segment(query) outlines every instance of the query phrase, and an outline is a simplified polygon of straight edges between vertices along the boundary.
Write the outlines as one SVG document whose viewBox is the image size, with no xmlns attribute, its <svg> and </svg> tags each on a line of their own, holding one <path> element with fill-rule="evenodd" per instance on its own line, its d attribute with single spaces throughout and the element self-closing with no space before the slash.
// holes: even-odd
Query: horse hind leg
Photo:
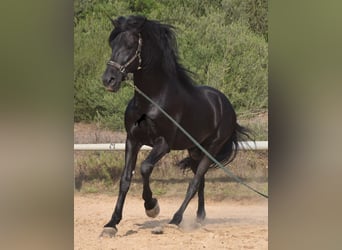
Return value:
<svg viewBox="0 0 342 250">
<path fill-rule="evenodd" d="M 163 137 L 158 137 L 155 142 L 153 148 L 148 156 L 143 162 L 141 166 L 141 173 L 143 180 L 143 192 L 142 196 L 145 202 L 144 204 L 146 215 L 150 217 L 155 218 L 159 214 L 160 210 L 159 205 L 157 199 L 153 197 L 149 182 L 151 173 L 152 173 L 154 166 L 164 155 L 170 151 L 170 149 L 168 145 Z"/>
<path fill-rule="evenodd" d="M 192 199 L 201 186 L 201 188 L 204 188 L 204 185 L 200 185 L 204 183 L 204 176 L 208 169 L 211 163 L 208 157 L 204 156 L 200 162 L 197 168 L 196 173 L 193 179 L 189 184 L 185 198 L 181 206 L 174 215 L 172 219 L 168 224 L 172 224 L 179 225 L 182 220 L 184 212 L 191 199 Z M 205 216 L 204 207 L 203 205 L 203 210 L 199 208 L 198 213 L 201 217 Z M 204 197 L 205 196 L 201 197 L 201 204 L 203 200 L 203 204 L 204 202 Z M 202 196 L 203 192 L 203 190 L 199 192 Z M 200 200 L 199 203 L 200 205 Z"/>
<path fill-rule="evenodd" d="M 209 158 L 209 157 L 205 155 L 201 159 L 199 163 L 195 174 L 193 179 L 189 184 L 185 198 L 181 206 L 174 215 L 172 219 L 169 223 L 172 224 L 179 225 L 182 220 L 184 212 L 190 201 L 193 198 L 197 191 L 199 191 L 201 186 L 199 205 L 198 214 L 196 215 L 201 218 L 205 218 L 204 203 L 204 192 L 203 194 L 204 186 L 204 181 L 205 181 L 204 177 L 210 166 L 213 162 Z M 226 143 L 226 139 L 222 139 L 222 135 L 218 134 L 216 138 L 212 140 L 211 144 L 207 150 L 211 155 L 216 155 L 221 150 L 222 146 Z M 202 153 L 199 153 L 199 149 L 195 150 L 189 151 L 191 158 L 198 156 L 198 157 L 202 155 Z M 203 207 L 203 211 L 201 208 L 199 207 Z M 203 201 L 203 206 L 201 205 Z"/>
<path fill-rule="evenodd" d="M 195 176 L 198 166 L 200 160 L 203 156 L 203 154 L 199 149 L 195 148 L 194 149 L 190 149 L 189 152 L 190 157 L 187 157 L 180 161 L 177 165 L 184 171 L 191 169 Z M 198 189 L 198 204 L 197 217 L 197 221 L 199 222 L 204 220 L 206 216 L 205 208 L 204 193 L 205 181 L 205 177 L 203 176 L 200 181 Z"/>
<path fill-rule="evenodd" d="M 205 207 L 204 197 L 205 177 L 203 176 L 200 181 L 198 189 L 198 204 L 197 217 L 197 221 L 199 222 L 204 220 L 206 216 Z M 200 162 L 195 160 L 190 157 L 187 157 L 178 163 L 178 166 L 184 171 L 188 169 L 191 169 L 195 176 L 197 169 L 199 163 Z"/>
<path fill-rule="evenodd" d="M 203 176 L 200 181 L 198 191 L 198 204 L 197 217 L 197 221 L 200 222 L 204 220 L 206 216 L 205 207 L 204 196 L 205 178 L 204 176 Z M 196 174 L 195 171 L 194 174 Z"/>
</svg>

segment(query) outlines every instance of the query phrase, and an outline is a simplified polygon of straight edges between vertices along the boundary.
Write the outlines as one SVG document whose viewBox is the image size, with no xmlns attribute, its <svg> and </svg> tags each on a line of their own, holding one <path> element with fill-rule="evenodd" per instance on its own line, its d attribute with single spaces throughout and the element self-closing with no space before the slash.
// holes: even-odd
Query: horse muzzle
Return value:
<svg viewBox="0 0 342 250">
<path fill-rule="evenodd" d="M 111 85 L 105 86 L 107 91 L 112 92 L 116 92 L 120 89 L 121 83 L 120 81 L 119 83 L 118 83 Z"/>
<path fill-rule="evenodd" d="M 105 77 L 105 75 L 102 79 L 103 84 L 108 91 L 112 92 L 116 92 L 120 89 L 121 83 L 123 79 L 122 77 L 115 78 L 113 77 Z"/>
</svg>

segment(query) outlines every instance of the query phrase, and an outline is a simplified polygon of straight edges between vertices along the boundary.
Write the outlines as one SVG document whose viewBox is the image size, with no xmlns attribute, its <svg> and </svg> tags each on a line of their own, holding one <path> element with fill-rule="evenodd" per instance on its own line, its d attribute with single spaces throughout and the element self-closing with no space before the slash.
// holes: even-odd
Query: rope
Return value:
<svg viewBox="0 0 342 250">
<path fill-rule="evenodd" d="M 268 195 L 262 193 L 254 188 L 243 182 L 240 178 L 233 174 L 230 170 L 226 168 L 219 162 L 205 149 L 195 140 L 192 136 L 165 111 L 155 102 L 130 81 L 127 83 L 132 86 L 136 92 L 137 91 L 140 94 L 151 103 L 158 108 L 159 111 L 161 112 L 175 125 L 196 145 L 204 154 L 228 175 L 236 181 L 249 189 L 266 198 L 268 198 Z"/>
</svg>

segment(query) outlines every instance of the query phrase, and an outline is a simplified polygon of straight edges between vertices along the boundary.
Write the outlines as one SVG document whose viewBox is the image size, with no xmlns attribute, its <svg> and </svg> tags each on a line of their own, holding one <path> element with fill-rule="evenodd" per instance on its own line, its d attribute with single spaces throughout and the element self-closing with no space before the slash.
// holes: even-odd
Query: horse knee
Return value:
<svg viewBox="0 0 342 250">
<path fill-rule="evenodd" d="M 147 177 L 150 176 L 151 172 L 152 172 L 153 166 L 152 164 L 146 161 L 144 161 L 141 166 L 141 174 L 143 177 Z"/>
</svg>

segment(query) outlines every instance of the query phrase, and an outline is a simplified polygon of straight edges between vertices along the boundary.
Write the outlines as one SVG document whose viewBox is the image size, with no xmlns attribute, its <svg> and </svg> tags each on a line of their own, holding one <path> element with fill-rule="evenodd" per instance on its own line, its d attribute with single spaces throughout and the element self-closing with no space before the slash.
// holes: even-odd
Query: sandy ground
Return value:
<svg viewBox="0 0 342 250">
<path fill-rule="evenodd" d="M 118 226 L 118 232 L 115 238 L 99 238 L 103 226 L 111 216 L 116 198 L 108 195 L 98 194 L 85 194 L 75 193 L 74 202 L 74 249 L 140 249 L 245 249 L 268 249 L 268 208 L 267 201 L 214 201 L 206 201 L 207 219 L 200 224 L 196 223 L 197 199 L 193 199 L 186 211 L 182 222 L 178 228 L 165 226 L 182 202 L 181 198 L 162 197 L 158 198 L 161 211 L 158 217 L 154 219 L 148 218 L 145 214 L 142 198 L 132 197 L 128 194 L 124 208 L 123 219 Z M 164 227 L 163 234 L 152 234 L 151 231 L 159 226 Z"/>
</svg>

